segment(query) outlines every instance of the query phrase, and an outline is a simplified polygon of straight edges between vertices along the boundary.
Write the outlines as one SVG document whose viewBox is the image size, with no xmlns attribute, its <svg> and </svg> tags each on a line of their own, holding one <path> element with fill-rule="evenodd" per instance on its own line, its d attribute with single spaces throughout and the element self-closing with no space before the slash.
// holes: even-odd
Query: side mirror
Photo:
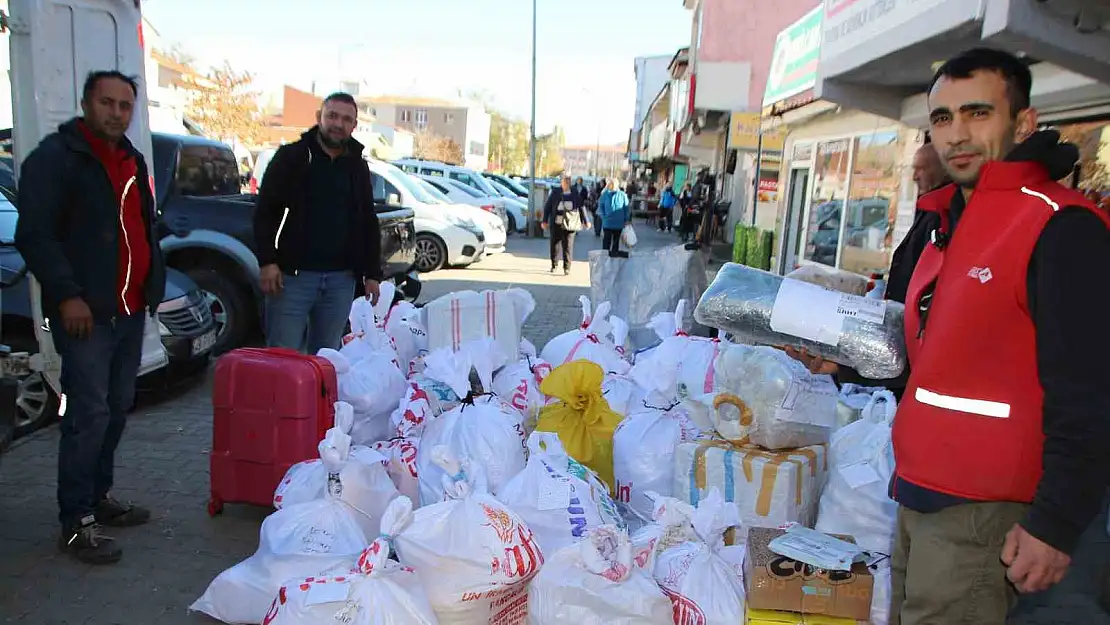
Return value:
<svg viewBox="0 0 1110 625">
<path fill-rule="evenodd" d="M 399 194 L 389 194 L 386 201 L 386 204 L 396 206 L 401 204 Z"/>
</svg>

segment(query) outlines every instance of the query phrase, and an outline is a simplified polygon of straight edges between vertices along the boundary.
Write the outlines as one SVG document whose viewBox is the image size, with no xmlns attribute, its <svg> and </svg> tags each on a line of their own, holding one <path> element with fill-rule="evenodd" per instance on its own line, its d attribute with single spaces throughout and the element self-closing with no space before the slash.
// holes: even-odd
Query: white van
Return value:
<svg viewBox="0 0 1110 625">
<path fill-rule="evenodd" d="M 467 168 L 446 164 L 441 162 L 410 158 L 393 161 L 393 164 L 407 173 L 450 178 L 471 187 L 490 198 L 495 207 L 497 212 L 503 219 L 510 232 L 514 231 L 513 225 L 518 229 L 523 228 L 526 223 L 526 214 L 514 205 L 510 205 L 485 177 L 477 172 Z"/>
</svg>

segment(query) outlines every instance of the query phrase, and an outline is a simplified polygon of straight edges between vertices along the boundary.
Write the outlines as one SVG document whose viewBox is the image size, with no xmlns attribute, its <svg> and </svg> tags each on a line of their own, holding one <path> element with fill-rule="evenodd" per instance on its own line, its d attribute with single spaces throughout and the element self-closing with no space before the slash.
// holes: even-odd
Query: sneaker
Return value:
<svg viewBox="0 0 1110 625">
<path fill-rule="evenodd" d="M 151 519 L 150 510 L 128 503 L 121 502 L 110 497 L 106 497 L 95 509 L 95 518 L 97 523 L 110 527 L 132 527 L 145 524 Z"/>
<path fill-rule="evenodd" d="M 59 550 L 72 556 L 79 561 L 86 564 L 95 565 L 112 564 L 120 561 L 122 554 L 122 549 L 115 543 L 114 539 L 104 534 L 101 526 L 97 523 L 94 515 L 87 515 L 75 526 L 63 529 L 59 541 Z"/>
</svg>

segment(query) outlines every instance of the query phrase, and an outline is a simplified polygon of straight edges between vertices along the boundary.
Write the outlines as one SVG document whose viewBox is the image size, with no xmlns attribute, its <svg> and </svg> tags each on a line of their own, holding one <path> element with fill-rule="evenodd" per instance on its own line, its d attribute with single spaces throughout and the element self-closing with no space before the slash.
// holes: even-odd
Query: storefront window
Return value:
<svg viewBox="0 0 1110 625">
<path fill-rule="evenodd" d="M 814 171 L 813 195 L 811 199 L 808 221 L 806 228 L 806 245 L 804 259 L 834 267 L 839 241 L 841 217 L 846 196 L 848 179 L 849 139 L 818 143 Z"/>
<path fill-rule="evenodd" d="M 875 272 L 884 273 L 888 267 L 893 244 L 892 237 L 897 216 L 897 207 L 901 177 L 900 159 L 904 150 L 898 131 L 886 131 L 856 138 L 854 142 L 853 173 L 848 194 L 847 211 L 845 215 L 844 243 L 840 264 L 841 269 L 865 275 Z"/>
</svg>

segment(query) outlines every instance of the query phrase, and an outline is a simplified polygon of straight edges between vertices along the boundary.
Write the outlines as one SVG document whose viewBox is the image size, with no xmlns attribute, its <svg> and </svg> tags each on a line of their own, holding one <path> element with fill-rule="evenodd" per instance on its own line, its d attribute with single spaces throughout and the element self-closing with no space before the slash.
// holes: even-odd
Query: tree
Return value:
<svg viewBox="0 0 1110 625">
<path fill-rule="evenodd" d="M 203 80 L 190 79 L 187 115 L 211 136 L 224 141 L 236 140 L 248 145 L 259 145 L 264 139 L 264 128 L 257 102 L 258 92 L 252 91 L 253 77 L 249 72 L 236 72 L 226 60 L 222 67 L 213 68 Z"/>
<path fill-rule="evenodd" d="M 425 130 L 416 133 L 414 140 L 414 155 L 418 158 L 443 162 L 448 164 L 461 165 L 464 161 L 463 149 L 453 139 Z"/>
<path fill-rule="evenodd" d="M 541 177 L 548 177 L 563 174 L 565 167 L 562 156 L 562 150 L 565 145 L 565 138 L 562 128 L 557 125 L 550 134 L 537 136 L 537 175 Z"/>
<path fill-rule="evenodd" d="M 491 126 L 489 144 L 490 166 L 492 170 L 518 174 L 527 172 L 530 156 L 530 150 L 529 127 L 525 122 L 510 118 L 499 112 L 493 111 L 491 115 Z"/>
</svg>

